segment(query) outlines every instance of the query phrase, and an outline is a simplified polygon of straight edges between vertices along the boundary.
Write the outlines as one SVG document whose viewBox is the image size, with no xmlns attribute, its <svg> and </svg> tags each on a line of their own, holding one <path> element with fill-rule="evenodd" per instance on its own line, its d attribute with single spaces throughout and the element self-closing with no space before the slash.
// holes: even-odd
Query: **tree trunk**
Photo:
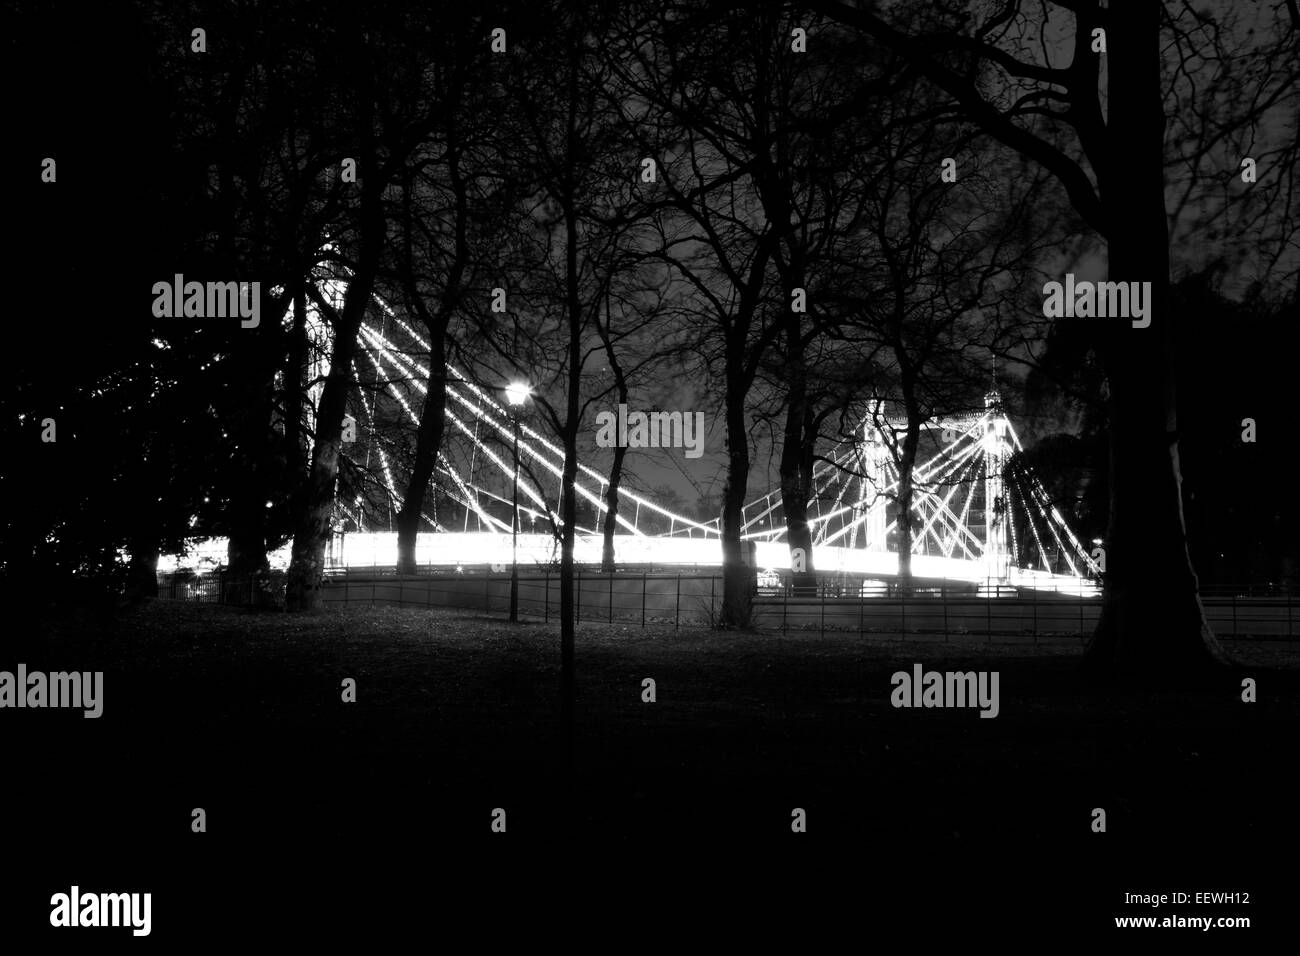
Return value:
<svg viewBox="0 0 1300 956">
<path fill-rule="evenodd" d="M 441 334 L 432 335 L 430 356 L 430 375 L 420 419 L 412 471 L 403 498 L 403 504 L 396 517 L 398 558 L 398 573 L 409 574 L 416 570 L 415 548 L 427 491 L 434 474 L 445 425 L 446 413 L 445 325 Z"/>
<path fill-rule="evenodd" d="M 426 495 L 435 472 L 446 420 L 446 359 L 448 330 L 452 313 L 460 300 L 464 275 L 470 260 L 468 233 L 468 190 L 460 165 L 460 151 L 454 104 L 458 103 L 461 88 L 456 86 L 448 121 L 448 175 L 455 195 L 455 244 L 452 262 L 435 313 L 430 315 L 411 276 L 407 280 L 407 296 L 430 335 L 429 375 L 420 420 L 412 472 L 403 496 L 403 503 L 397 517 L 398 573 L 413 573 L 416 569 L 415 548 Z M 406 267 L 413 272 L 415 267 L 412 245 L 411 181 L 408 174 L 404 195 L 405 207 L 404 234 Z"/>
<path fill-rule="evenodd" d="M 1151 326 L 1137 329 L 1123 318 L 1088 320 L 1102 324 L 1103 360 L 1110 391 L 1110 507 L 1101 620 L 1084 657 L 1087 669 L 1096 674 L 1139 674 L 1147 678 L 1181 676 L 1226 662 L 1226 656 L 1205 620 L 1188 551 L 1181 495 L 1174 382 L 1167 223 L 1163 197 L 1163 110 L 1159 65 L 1159 3 L 1155 0 L 1134 0 L 1111 7 L 1112 28 L 1108 33 L 1109 84 L 1112 91 L 1107 136 L 1109 153 L 1101 184 L 1107 218 L 1110 281 L 1151 283 Z"/>
<path fill-rule="evenodd" d="M 237 426 L 237 453 L 244 478 L 234 490 L 231 498 L 227 564 L 230 578 L 246 580 L 269 570 L 267 543 L 269 531 L 269 518 L 266 503 L 270 494 L 268 476 L 272 458 L 271 432 L 274 403 L 274 377 L 279 353 L 274 344 L 277 322 L 262 322 L 250 335 L 247 369 L 242 379 L 240 411 Z"/>
<path fill-rule="evenodd" d="M 792 558 L 792 588 L 795 595 L 815 595 L 817 583 L 813 554 L 813 534 L 808 522 L 808 505 L 812 492 L 812 472 L 809 451 L 812 416 L 807 406 L 802 344 L 796 322 L 787 340 L 787 371 L 789 383 L 786 416 L 779 470 L 787 539 Z"/>
<path fill-rule="evenodd" d="M 574 665 L 576 629 L 575 618 L 575 567 L 574 550 L 577 512 L 576 491 L 577 457 L 576 436 L 577 424 L 576 403 L 571 403 L 573 416 L 564 434 L 565 458 L 562 475 L 562 525 L 560 584 L 561 674 L 560 690 L 561 702 L 561 731 L 564 768 L 571 781 L 574 761 L 574 709 L 576 689 Z M 571 383 L 571 394 L 576 396 L 576 386 Z"/>
<path fill-rule="evenodd" d="M 617 528 L 617 518 L 619 503 L 619 491 L 622 471 L 627 449 L 625 445 L 619 444 L 615 447 L 613 461 L 610 470 L 606 498 L 607 510 L 604 517 L 602 556 L 602 570 L 611 573 L 615 570 L 616 565 L 614 540 Z M 626 402 L 626 391 L 620 395 L 622 402 Z"/>
<path fill-rule="evenodd" d="M 160 549 L 156 538 L 138 538 L 132 542 L 130 549 L 131 557 L 127 572 L 126 595 L 130 600 L 158 597 L 157 570 Z"/>
<path fill-rule="evenodd" d="M 603 530 L 602 571 L 612 573 L 616 566 L 614 543 L 614 536 L 617 530 L 618 497 L 623 467 L 627 450 L 625 445 L 616 442 L 613 460 L 609 474 L 606 502 L 607 508 Z M 601 326 L 597 317 L 597 327 L 615 382 L 619 404 L 627 404 L 629 396 L 628 384 L 613 343 L 612 330 L 612 314 L 607 286 L 605 298 L 605 324 Z"/>
<path fill-rule="evenodd" d="M 897 522 L 899 547 L 898 558 L 898 587 L 900 594 L 910 594 L 912 587 L 912 558 L 914 519 L 912 506 L 914 494 L 914 473 L 921 426 L 921 415 L 916 401 L 914 375 L 907 367 L 900 348 L 900 356 L 905 366 L 902 376 L 903 403 L 906 417 L 906 427 L 898 460 L 899 477 L 897 498 L 898 510 Z"/>
<path fill-rule="evenodd" d="M 335 326 L 330 369 L 322 393 L 316 419 L 316 436 L 313 444 L 312 465 L 304 491 L 293 543 L 291 561 L 286 583 L 286 608 L 291 611 L 319 609 L 322 599 L 321 590 L 325 549 L 329 538 L 335 502 L 342 429 L 348 391 L 352 385 L 351 367 L 362 317 L 369 297 L 372 276 L 363 278 L 358 270 L 349 284 L 344 308 Z"/>
<path fill-rule="evenodd" d="M 792 445 L 790 430 L 787 425 L 786 441 L 780 458 L 782 502 L 786 525 L 786 534 L 791 554 L 793 593 L 797 595 L 816 595 L 817 577 L 813 554 L 813 533 L 808 521 L 808 503 L 811 492 L 811 475 L 801 451 L 802 441 L 796 439 Z M 796 413 L 793 408 L 787 411 L 787 421 Z"/>
<path fill-rule="evenodd" d="M 384 219 L 381 205 L 382 189 L 374 149 L 365 150 L 361 193 L 358 265 L 348 284 L 343 310 L 335 317 L 331 362 L 317 412 L 311 471 L 307 480 L 295 530 L 290 568 L 286 580 L 286 609 L 292 611 L 319 609 L 323 600 L 321 590 L 325 549 L 329 538 L 335 502 L 342 429 L 348 393 L 353 384 L 351 372 L 359 331 L 371 294 L 384 236 Z M 363 135 L 371 136 L 368 111 Z"/>
<path fill-rule="evenodd" d="M 564 459 L 562 474 L 561 510 L 563 523 L 561 557 L 561 730 L 564 779 L 571 790 L 575 787 L 575 703 L 576 691 L 575 658 L 576 622 L 575 616 L 574 555 L 577 515 L 576 479 L 578 468 L 577 436 L 581 425 L 581 383 L 583 359 L 582 337 L 583 317 L 580 289 L 579 232 L 575 165 L 580 143 L 577 130 L 579 67 L 577 42 L 571 42 L 568 76 L 568 100 L 565 154 L 561 199 L 565 218 L 565 298 L 568 323 L 566 409 L 563 429 Z"/>
<path fill-rule="evenodd" d="M 741 539 L 748 472 L 750 464 L 744 402 L 745 392 L 739 367 L 739 357 L 728 356 L 726 415 L 728 442 L 728 471 L 723 493 L 723 507 L 721 524 L 723 560 L 723 594 L 719 624 L 728 627 L 748 627 L 752 622 L 752 600 L 756 584 L 755 569 L 748 564 L 746 550 Z"/>
<path fill-rule="evenodd" d="M 306 447 L 302 422 L 305 391 L 303 381 L 307 363 L 308 346 L 307 337 L 307 271 L 304 267 L 301 281 L 293 297 L 293 323 L 287 353 L 284 377 L 284 420 L 287 470 L 290 487 L 297 488 L 304 479 L 307 469 Z"/>
<path fill-rule="evenodd" d="M 914 519 L 912 507 L 914 494 L 914 468 L 919 437 L 919 427 L 909 419 L 899 460 L 899 476 L 897 500 L 898 510 L 897 524 L 898 530 L 898 590 L 904 594 L 910 593 L 912 586 L 912 558 Z"/>
<path fill-rule="evenodd" d="M 574 670 L 576 628 L 575 619 L 574 555 L 577 515 L 576 479 L 578 467 L 577 435 L 580 415 L 581 325 L 577 293 L 576 222 L 570 201 L 568 212 L 569 347 L 568 352 L 569 371 L 567 387 L 566 420 L 563 432 L 564 456 L 561 503 L 562 525 L 560 583 L 561 665 L 561 726 L 563 767 L 568 783 L 573 783 L 576 683 Z"/>
</svg>

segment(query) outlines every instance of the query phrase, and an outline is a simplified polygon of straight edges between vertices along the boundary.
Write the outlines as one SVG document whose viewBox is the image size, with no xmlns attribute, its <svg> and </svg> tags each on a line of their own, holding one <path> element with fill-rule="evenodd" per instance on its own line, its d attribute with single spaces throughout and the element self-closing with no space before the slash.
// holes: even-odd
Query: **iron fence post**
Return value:
<svg viewBox="0 0 1300 956">
<path fill-rule="evenodd" d="M 858 587 L 859 609 L 859 635 L 863 634 L 864 626 L 864 612 L 865 608 L 864 599 L 864 586 L 860 582 Z"/>
<path fill-rule="evenodd" d="M 681 586 L 681 573 L 679 572 L 677 576 L 676 585 L 676 596 L 674 620 L 675 622 L 675 630 L 680 628 L 680 608 Z"/>
<path fill-rule="evenodd" d="M 820 632 L 823 639 L 825 635 L 825 612 L 826 590 L 824 586 L 818 588 L 819 590 L 821 599 L 820 618 Z"/>
<path fill-rule="evenodd" d="M 944 628 L 944 633 L 946 639 L 949 635 L 948 610 L 946 592 L 946 578 L 941 584 L 941 602 L 943 606 Z"/>
</svg>

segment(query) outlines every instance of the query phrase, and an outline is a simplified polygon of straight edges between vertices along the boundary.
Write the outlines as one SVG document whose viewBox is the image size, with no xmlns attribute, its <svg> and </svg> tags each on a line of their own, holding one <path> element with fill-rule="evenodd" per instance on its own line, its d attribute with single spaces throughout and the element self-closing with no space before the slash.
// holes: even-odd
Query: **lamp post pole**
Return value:
<svg viewBox="0 0 1300 956">
<path fill-rule="evenodd" d="M 509 384 L 505 389 L 505 397 L 510 409 L 510 416 L 513 427 L 513 457 L 514 461 L 513 476 L 512 550 L 509 621 L 515 624 L 518 620 L 518 576 L 517 543 L 519 520 L 519 465 L 520 414 L 530 393 L 527 383 L 515 381 Z"/>
<path fill-rule="evenodd" d="M 519 485 L 518 481 L 519 463 L 519 422 L 517 412 L 513 417 L 513 457 L 514 461 L 513 480 L 512 543 L 512 555 L 510 597 L 510 621 L 515 624 L 518 620 L 518 577 L 517 542 L 519 519 Z"/>
</svg>

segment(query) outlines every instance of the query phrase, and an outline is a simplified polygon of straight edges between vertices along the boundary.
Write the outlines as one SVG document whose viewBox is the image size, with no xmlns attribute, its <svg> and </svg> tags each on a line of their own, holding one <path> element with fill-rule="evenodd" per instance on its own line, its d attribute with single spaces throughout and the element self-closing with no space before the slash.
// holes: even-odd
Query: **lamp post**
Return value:
<svg viewBox="0 0 1300 956">
<path fill-rule="evenodd" d="M 513 462 L 512 550 L 509 621 L 513 623 L 518 622 L 518 581 L 517 540 L 519 520 L 519 436 L 520 432 L 519 413 L 530 392 L 528 385 L 520 382 L 512 382 L 505 390 L 507 400 L 511 408 L 511 415 L 513 427 Z"/>
</svg>

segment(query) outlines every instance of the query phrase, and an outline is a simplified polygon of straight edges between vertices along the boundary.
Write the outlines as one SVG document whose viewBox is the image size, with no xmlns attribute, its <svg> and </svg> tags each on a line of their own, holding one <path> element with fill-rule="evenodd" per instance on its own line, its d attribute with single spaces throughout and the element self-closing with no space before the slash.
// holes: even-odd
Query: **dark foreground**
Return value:
<svg viewBox="0 0 1300 956">
<path fill-rule="evenodd" d="M 637 938 L 663 948 L 787 929 L 811 952 L 874 940 L 910 941 L 923 952 L 935 933 L 994 943 L 1032 932 L 1046 944 L 1085 936 L 1167 938 L 1177 947 L 1201 930 L 1116 929 L 1115 916 L 1251 916 L 1251 929 L 1209 929 L 1238 943 L 1289 935 L 1297 885 L 1296 742 L 1300 726 L 1300 674 L 1295 653 L 1234 644 L 1260 685 L 1258 703 L 1242 703 L 1239 673 L 1198 692 L 1087 688 L 1074 677 L 1078 646 L 1007 647 L 866 640 L 855 635 L 778 636 L 594 625 L 579 628 L 576 772 L 571 782 L 561 772 L 556 631 L 443 611 L 360 608 L 302 617 L 162 602 L 105 616 L 62 610 L 9 637 L 0 670 L 104 670 L 104 716 L 90 721 L 73 711 L 0 709 L 7 892 L 0 894 L 0 930 L 8 940 L 49 931 L 50 896 L 75 884 L 92 891 L 152 891 L 155 948 L 218 941 L 361 937 L 374 952 L 399 951 L 398 935 L 436 947 L 489 951 L 506 938 L 532 946 L 619 949 Z M 990 720 L 971 710 L 894 709 L 889 676 L 918 662 L 937 670 L 998 670 L 1001 713 Z M 1125 893 L 1249 892 L 1249 904 L 1126 905 Z M 125 930 L 60 929 L 88 953 L 107 945 L 150 945 Z M 206 810 L 207 833 L 191 832 L 191 811 Z M 357 681 L 357 702 L 341 702 L 343 678 Z M 791 832 L 793 808 L 806 811 L 807 833 Z M 491 832 L 493 808 L 506 810 L 506 833 Z M 1107 832 L 1092 832 L 1093 808 L 1105 808 Z M 656 703 L 641 701 L 645 677 L 656 680 Z"/>
</svg>

